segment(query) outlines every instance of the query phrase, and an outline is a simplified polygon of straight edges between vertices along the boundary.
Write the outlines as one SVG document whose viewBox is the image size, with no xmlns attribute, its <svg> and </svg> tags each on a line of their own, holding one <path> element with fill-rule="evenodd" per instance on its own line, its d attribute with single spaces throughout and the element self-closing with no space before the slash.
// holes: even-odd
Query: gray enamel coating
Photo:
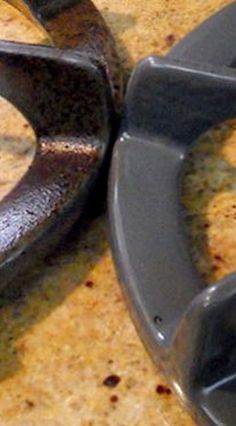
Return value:
<svg viewBox="0 0 236 426">
<path fill-rule="evenodd" d="M 232 39 L 236 18 L 236 4 L 235 2 L 205 23 L 177 46 L 166 58 L 150 57 L 138 64 L 130 80 L 126 97 L 122 131 L 114 149 L 109 188 L 109 208 L 113 253 L 126 299 L 138 331 L 153 359 L 164 371 L 173 387 L 200 425 L 235 426 L 236 420 L 236 273 L 206 289 L 192 262 L 188 242 L 183 230 L 180 200 L 181 178 L 184 162 L 188 154 L 189 147 L 203 132 L 220 122 L 236 116 L 236 73 L 231 67 L 235 64 L 236 52 L 236 30 Z M 203 55 L 204 46 L 212 61 L 212 66 L 208 57 Z M 222 38 L 225 33 L 226 52 Z M 205 44 L 206 35 L 210 42 Z"/>
<path fill-rule="evenodd" d="M 231 66 L 235 64 L 236 56 L 234 46 L 236 43 L 235 18 L 236 14 L 236 3 L 233 1 L 230 5 L 221 10 L 199 26 L 173 48 L 167 56 L 172 58 L 186 60 L 189 62 L 200 63 L 205 63 L 218 66 Z"/>
<path fill-rule="evenodd" d="M 118 85 L 112 71 L 117 59 L 111 38 L 109 47 L 107 41 L 108 31 L 99 13 L 89 0 L 76 1 L 51 2 L 49 8 L 44 0 L 10 1 L 22 10 L 27 4 L 28 12 L 43 25 L 56 44 L 68 49 L 7 42 L 0 42 L 0 94 L 14 104 L 26 117 L 34 129 L 37 140 L 37 150 L 31 167 L 13 190 L 4 199 L 0 204 L 0 290 L 7 286 L 13 285 L 17 278 L 22 277 L 34 263 L 35 259 L 46 256 L 81 215 L 100 173 L 104 168 L 114 135 L 114 127 L 116 123 L 115 108 L 118 103 Z M 71 29 L 62 26 L 63 22 L 68 23 L 68 13 L 71 18 L 70 23 Z"/>
</svg>

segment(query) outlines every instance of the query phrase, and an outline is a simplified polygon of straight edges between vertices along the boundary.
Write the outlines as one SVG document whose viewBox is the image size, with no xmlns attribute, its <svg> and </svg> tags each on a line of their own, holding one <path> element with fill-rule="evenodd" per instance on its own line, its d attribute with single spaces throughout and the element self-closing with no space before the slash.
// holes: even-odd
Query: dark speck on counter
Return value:
<svg viewBox="0 0 236 426">
<path fill-rule="evenodd" d="M 88 281 L 86 281 L 85 286 L 89 288 L 93 288 L 94 286 L 94 282 L 90 280 Z"/>
<path fill-rule="evenodd" d="M 117 395 L 113 395 L 110 397 L 110 401 L 113 403 L 117 403 L 119 400 L 118 396 Z"/>
<path fill-rule="evenodd" d="M 167 34 L 166 41 L 167 43 L 170 48 L 174 43 L 175 41 L 175 37 L 174 34 L 169 34 L 168 36 Z"/>
<path fill-rule="evenodd" d="M 121 379 L 120 378 L 119 376 L 115 375 L 111 375 L 109 376 L 103 381 L 103 385 L 108 387 L 110 388 L 114 388 L 119 384 Z"/>
<path fill-rule="evenodd" d="M 156 389 L 156 393 L 158 393 L 160 395 L 166 394 L 167 395 L 171 395 L 172 391 L 171 393 L 171 388 L 170 390 L 167 386 L 160 384 L 158 385 L 157 385 Z"/>
<path fill-rule="evenodd" d="M 29 400 L 25 400 L 25 402 L 28 408 L 34 408 L 35 407 L 35 403 L 33 401 Z"/>
</svg>

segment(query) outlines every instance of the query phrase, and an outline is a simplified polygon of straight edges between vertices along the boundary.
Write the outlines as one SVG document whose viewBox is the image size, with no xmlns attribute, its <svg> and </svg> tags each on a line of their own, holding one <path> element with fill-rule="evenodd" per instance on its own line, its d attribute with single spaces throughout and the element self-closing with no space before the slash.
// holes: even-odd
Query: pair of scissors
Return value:
<svg viewBox="0 0 236 426">
<path fill-rule="evenodd" d="M 184 39 L 165 57 L 150 56 L 139 63 L 132 75 L 127 89 L 122 129 L 114 150 L 112 163 L 109 194 L 109 209 L 113 252 L 123 290 L 137 329 L 152 358 L 165 372 L 171 384 L 198 423 L 202 425 L 235 426 L 236 422 L 236 272 L 207 288 L 193 264 L 182 222 L 183 218 L 180 199 L 183 168 L 191 146 L 198 137 L 213 126 L 236 115 L 236 1 L 208 20 Z"/>
<path fill-rule="evenodd" d="M 0 202 L 0 291 L 29 269 L 36 258 L 45 256 L 81 215 L 88 198 L 107 159 L 110 155 L 122 93 L 122 84 L 119 63 L 112 37 L 101 15 L 90 0 L 60 0 L 56 1 L 34 0 L 9 0 L 9 2 L 35 21 L 49 36 L 52 46 L 46 46 L 0 41 L 0 94 L 22 112 L 32 126 L 37 138 L 37 149 L 32 165 L 14 189 Z"/>
</svg>

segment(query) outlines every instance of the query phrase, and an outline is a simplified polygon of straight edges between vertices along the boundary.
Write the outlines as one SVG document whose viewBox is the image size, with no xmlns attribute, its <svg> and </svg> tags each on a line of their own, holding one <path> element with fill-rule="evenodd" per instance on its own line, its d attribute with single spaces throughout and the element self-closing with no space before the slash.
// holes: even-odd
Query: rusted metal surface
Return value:
<svg viewBox="0 0 236 426">
<path fill-rule="evenodd" d="M 96 180 L 112 141 L 113 129 L 116 121 L 114 112 L 117 105 L 118 83 L 114 83 L 112 70 L 117 67 L 117 59 L 112 44 L 107 48 L 108 31 L 98 13 L 91 3 L 87 2 L 73 2 L 74 9 L 70 9 L 72 2 L 50 2 L 50 7 L 45 7 L 45 1 L 27 1 L 27 7 L 49 33 L 55 44 L 69 49 L 4 42 L 0 42 L 0 94 L 11 102 L 22 112 L 32 125 L 37 138 L 37 151 L 31 167 L 15 188 L 0 204 L 0 289 L 28 268 L 35 257 L 44 256 L 58 241 L 81 214 L 89 194 Z M 63 28 L 63 21 L 67 22 L 69 12 L 71 19 L 71 33 L 68 26 Z M 17 6 L 23 8 L 24 2 L 17 2 Z M 84 4 L 88 6 L 86 15 L 83 8 Z M 72 10 L 76 12 L 73 17 Z"/>
<path fill-rule="evenodd" d="M 122 79 L 120 69 L 119 60 L 116 52 L 114 40 L 101 15 L 91 0 L 55 0 L 51 1 L 39 0 L 8 0 L 9 3 L 16 7 L 32 19 L 44 29 L 49 37 L 53 45 L 60 48 L 77 49 L 97 62 L 104 68 L 116 100 L 120 102 L 122 94 Z"/>
</svg>

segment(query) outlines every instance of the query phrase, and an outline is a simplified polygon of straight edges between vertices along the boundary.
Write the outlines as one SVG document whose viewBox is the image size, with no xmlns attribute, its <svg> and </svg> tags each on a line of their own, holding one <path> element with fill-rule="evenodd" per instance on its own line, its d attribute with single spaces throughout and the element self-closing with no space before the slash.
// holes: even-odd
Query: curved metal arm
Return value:
<svg viewBox="0 0 236 426">
<path fill-rule="evenodd" d="M 0 94 L 17 106 L 26 116 L 35 130 L 38 146 L 34 160 L 29 170 L 15 188 L 0 204 L 0 260 L 1 288 L 28 265 L 33 260 L 32 256 L 44 255 L 58 240 L 80 214 L 102 164 L 110 140 L 112 128 L 112 113 L 111 100 L 108 95 L 105 76 L 88 60 L 53 48 L 39 47 L 27 46 L 1 42 L 0 47 Z"/>
<path fill-rule="evenodd" d="M 215 124 L 236 115 L 236 80 L 235 73 L 227 70 L 218 74 L 205 67 L 201 70 L 165 59 L 152 57 L 144 61 L 137 67 L 130 84 L 126 99 L 127 129 L 116 145 L 113 159 L 110 208 L 116 256 L 121 269 L 121 275 L 132 294 L 131 299 L 137 301 L 141 318 L 140 323 L 143 324 L 143 318 L 147 321 L 148 331 L 156 341 L 157 347 L 168 346 L 176 333 L 176 328 L 190 303 L 199 292 L 203 285 L 192 263 L 185 235 L 183 231 L 180 204 L 180 178 L 189 145 L 202 133 Z M 160 318 L 158 325 L 154 319 Z"/>
<path fill-rule="evenodd" d="M 66 49 L 6 42 L 0 42 L 0 94 L 14 104 L 27 118 L 34 129 L 37 139 L 37 151 L 31 167 L 12 192 L 8 194 L 0 204 L 0 290 L 15 278 L 24 273 L 37 257 L 45 256 L 76 220 L 81 216 L 84 206 L 108 155 L 112 141 L 116 120 L 114 111 L 118 104 L 119 85 L 112 78 L 110 72 L 118 64 L 112 40 L 108 41 L 108 31 L 102 18 L 89 0 L 81 1 L 58 1 L 48 2 L 41 1 L 11 2 L 23 9 L 27 7 L 30 12 L 50 34 L 56 45 L 60 45 L 71 49 Z M 113 90 L 115 83 L 117 90 Z"/>
<path fill-rule="evenodd" d="M 218 15 L 199 28 L 199 41 L 197 37 L 197 30 L 185 40 L 165 59 L 149 57 L 137 66 L 130 81 L 126 97 L 126 112 L 123 123 L 123 131 L 115 147 L 112 164 L 109 197 L 109 205 L 113 251 L 124 291 L 138 331 L 155 361 L 160 364 L 184 402 L 191 408 L 192 413 L 201 425 L 234 426 L 236 415 L 235 392 L 236 384 L 236 327 L 235 312 L 236 290 L 236 273 L 204 291 L 201 279 L 193 265 L 188 244 L 182 225 L 180 193 L 183 164 L 188 154 L 190 144 L 204 132 L 216 124 L 236 116 L 236 72 L 231 68 L 215 67 L 216 57 L 221 65 L 223 57 L 227 65 L 235 64 L 235 34 L 225 51 L 223 43 L 212 42 L 212 53 L 207 42 L 205 51 L 210 53 L 214 66 L 208 65 L 208 57 L 203 55 L 205 38 L 208 26 L 219 35 L 226 34 L 226 41 L 230 41 L 229 34 L 234 30 L 235 2 L 222 12 L 225 20 Z M 201 64 L 193 64 L 194 58 L 201 59 Z M 191 59 L 188 63 L 181 60 L 181 53 L 185 59 Z M 172 59 L 180 51 L 180 59 Z"/>
<path fill-rule="evenodd" d="M 6 0 L 11 4 L 17 8 L 40 25 L 50 38 L 53 45 L 60 48 L 76 49 L 88 56 L 92 58 L 104 68 L 115 100 L 119 108 L 123 94 L 122 79 L 119 60 L 116 52 L 114 40 L 103 18 L 91 0 L 54 0 L 50 1 L 46 0 Z"/>
</svg>

